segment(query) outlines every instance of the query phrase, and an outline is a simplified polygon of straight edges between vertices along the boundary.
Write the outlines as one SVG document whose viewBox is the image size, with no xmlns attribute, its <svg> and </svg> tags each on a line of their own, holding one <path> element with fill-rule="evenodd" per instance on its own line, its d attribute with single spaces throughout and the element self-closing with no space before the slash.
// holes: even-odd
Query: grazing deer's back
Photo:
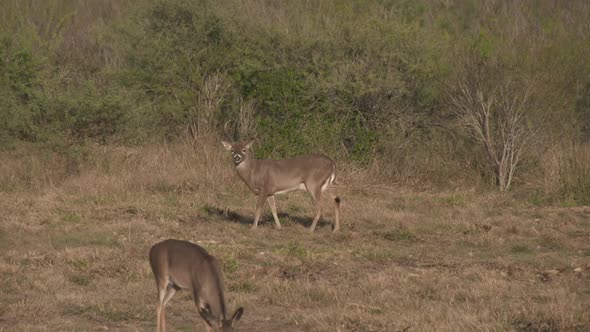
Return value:
<svg viewBox="0 0 590 332">
<path fill-rule="evenodd" d="M 243 312 L 243 308 L 239 308 L 231 319 L 227 320 L 222 275 L 217 259 L 198 245 L 185 241 L 170 239 L 156 244 L 150 249 L 149 258 L 156 282 L 159 300 L 157 307 L 157 313 L 158 331 L 165 330 L 165 318 L 164 307 L 177 290 L 184 289 L 192 290 L 195 303 L 202 318 L 206 320 L 208 325 L 217 327 L 224 331 L 233 331 L 232 326 L 235 321 L 239 320 Z"/>
<path fill-rule="evenodd" d="M 150 251 L 150 263 L 155 274 L 165 274 L 175 283 L 181 288 L 192 289 L 192 285 L 194 276 L 199 277 L 199 282 L 204 283 L 219 277 L 218 267 L 214 257 L 210 255 L 201 247 L 186 241 L 182 241 L 170 239 L 161 242 L 153 246 Z"/>
</svg>

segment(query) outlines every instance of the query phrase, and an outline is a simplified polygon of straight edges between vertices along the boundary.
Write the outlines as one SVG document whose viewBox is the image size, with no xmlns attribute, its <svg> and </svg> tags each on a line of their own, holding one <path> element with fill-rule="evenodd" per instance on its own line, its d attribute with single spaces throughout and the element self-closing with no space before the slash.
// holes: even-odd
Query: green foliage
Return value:
<svg viewBox="0 0 590 332">
<path fill-rule="evenodd" d="M 82 217 L 76 214 L 72 214 L 66 213 L 68 214 L 64 214 L 61 219 L 66 223 L 71 224 L 78 224 L 82 222 Z"/>
<path fill-rule="evenodd" d="M 305 92 L 305 82 L 303 77 L 293 70 L 278 68 L 274 69 L 241 73 L 240 78 L 241 93 L 247 98 L 253 98 L 261 101 L 258 106 L 259 120 L 258 134 L 265 138 L 262 144 L 262 148 L 257 150 L 258 155 L 264 156 L 269 155 L 274 149 L 279 155 L 300 154 L 308 142 L 302 133 L 307 123 L 313 123 L 306 120 L 306 113 L 304 109 L 306 101 L 301 97 Z M 286 143 L 290 144 L 288 146 L 282 145 Z"/>
<path fill-rule="evenodd" d="M 416 241 L 416 236 L 409 231 L 405 229 L 401 228 L 403 229 L 394 229 L 387 232 L 383 233 L 383 238 L 390 241 Z"/>
<path fill-rule="evenodd" d="M 244 293 L 252 293 L 256 291 L 257 287 L 253 284 L 249 282 L 242 282 L 244 283 L 231 284 L 228 286 L 229 290 L 233 292 Z"/>
<path fill-rule="evenodd" d="M 515 244 L 510 247 L 510 252 L 514 254 L 527 254 L 532 253 L 532 249 L 531 249 L 525 244 Z"/>
<path fill-rule="evenodd" d="M 241 104 L 246 100 L 254 105 L 253 124 L 259 144 L 255 150 L 258 157 L 281 158 L 318 150 L 358 166 L 372 166 L 381 176 L 400 183 L 445 186 L 459 182 L 481 183 L 481 157 L 468 139 L 458 137 L 452 114 L 444 99 L 456 69 L 469 60 L 494 62 L 504 76 L 540 76 L 536 103 L 547 106 L 536 115 L 547 117 L 542 129 L 556 137 L 566 130 L 581 130 L 587 138 L 587 90 L 590 65 L 590 32 L 586 23 L 589 10 L 582 0 L 563 5 L 553 1 L 488 3 L 472 0 L 449 3 L 418 0 L 322 1 L 313 5 L 299 1 L 267 2 L 225 0 L 166 0 L 77 2 L 59 0 L 46 2 L 5 2 L 0 11 L 0 144 L 5 147 L 17 141 L 40 142 L 76 158 L 85 142 L 143 144 L 174 140 L 190 135 L 215 139 L 227 120 L 238 121 Z M 583 176 L 563 190 L 584 193 Z"/>
<path fill-rule="evenodd" d="M 102 142 L 117 133 L 119 128 L 125 126 L 125 115 L 123 109 L 123 104 L 122 97 L 113 91 L 107 90 L 98 90 L 93 85 L 78 88 L 75 92 L 68 92 L 60 94 L 55 94 L 55 98 L 50 98 L 45 114 L 43 114 L 43 119 L 38 119 L 37 123 L 53 126 L 57 131 L 66 132 L 72 138 L 77 140 L 92 139 L 96 139 Z"/>
<path fill-rule="evenodd" d="M 584 88 L 581 93 L 576 102 L 575 108 L 576 114 L 579 119 L 578 124 L 580 127 L 582 138 L 582 140 L 586 142 L 590 142 L 590 78 L 588 78 Z"/>
<path fill-rule="evenodd" d="M 282 253 L 286 256 L 292 257 L 296 257 L 300 259 L 304 259 L 308 254 L 307 250 L 302 246 L 299 244 L 295 242 L 291 241 L 286 246 L 282 246 L 276 250 Z"/>
<path fill-rule="evenodd" d="M 227 256 L 229 257 L 225 257 L 221 260 L 222 270 L 223 270 L 225 274 L 230 274 L 234 273 L 239 270 L 239 262 L 232 256 Z"/>
<path fill-rule="evenodd" d="M 14 140 L 48 143 L 53 147 L 66 146 L 89 139 L 93 139 L 103 142 L 118 132 L 118 128 L 125 126 L 122 103 L 123 96 L 113 88 L 99 84 L 97 76 L 72 84 L 68 79 L 81 73 L 74 74 L 68 77 L 72 68 L 57 64 L 62 60 L 57 58 L 61 34 L 71 18 L 70 4 L 63 2 L 27 4 L 21 6 L 5 7 L 12 15 L 11 19 L 1 24 L 0 37 L 0 143 L 7 144 Z M 29 14 L 40 21 L 31 27 L 25 19 Z M 65 13 L 59 13 L 67 7 Z"/>
<path fill-rule="evenodd" d="M 0 140 L 5 141 L 10 137 L 22 139 L 34 140 L 29 130 L 31 123 L 31 113 L 35 112 L 37 108 L 37 97 L 39 86 L 41 82 L 37 74 L 41 65 L 39 59 L 35 58 L 32 51 L 23 45 L 19 44 L 18 40 L 12 39 L 7 35 L 0 34 Z"/>
<path fill-rule="evenodd" d="M 82 286 L 88 286 L 90 283 L 90 279 L 87 277 L 83 275 L 73 275 L 69 277 L 69 281 L 77 285 Z"/>
<path fill-rule="evenodd" d="M 217 126 L 226 120 L 236 118 L 238 106 L 234 100 L 253 100 L 256 105 L 257 134 L 262 145 L 257 151 L 259 156 L 285 157 L 320 149 L 335 156 L 345 155 L 360 163 L 368 162 L 380 137 L 375 129 L 386 126 L 390 110 L 407 99 L 416 100 L 417 109 L 432 107 L 436 91 L 428 81 L 436 71 L 437 63 L 427 59 L 435 53 L 430 51 L 425 59 L 419 51 L 427 46 L 412 43 L 416 29 L 390 22 L 375 21 L 378 30 L 353 25 L 369 19 L 371 4 L 356 14 L 343 7 L 335 16 L 335 26 L 323 26 L 329 33 L 310 36 L 298 27 L 300 16 L 287 15 L 287 25 L 293 25 L 293 34 L 276 25 L 254 24 L 241 13 L 222 6 L 178 0 L 164 3 L 157 2 L 134 19 L 132 25 L 121 27 L 119 43 L 126 46 L 124 69 L 120 77 L 125 87 L 134 91 L 137 103 L 149 102 L 136 117 L 145 123 L 140 126 L 162 131 L 155 136 L 173 138 L 189 123 L 203 116 L 203 79 L 215 73 L 222 73 L 229 87 L 220 109 L 208 115 Z M 415 15 L 423 11 L 408 9 Z M 398 88 L 408 94 L 395 92 Z M 335 32 L 335 39 L 328 37 Z M 406 50 L 411 56 L 403 55 Z M 420 66 L 418 61 L 428 65 Z"/>
</svg>

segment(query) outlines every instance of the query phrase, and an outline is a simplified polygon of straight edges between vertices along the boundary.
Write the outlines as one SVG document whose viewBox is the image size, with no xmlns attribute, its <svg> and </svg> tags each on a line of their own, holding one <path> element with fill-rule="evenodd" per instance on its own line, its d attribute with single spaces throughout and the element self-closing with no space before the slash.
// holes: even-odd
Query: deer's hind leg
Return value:
<svg viewBox="0 0 590 332">
<path fill-rule="evenodd" d="M 156 283 L 158 291 L 158 302 L 156 307 L 157 315 L 157 331 L 165 331 L 165 305 L 175 293 L 174 288 L 170 293 L 169 279 L 165 277 L 156 277 Z"/>
<path fill-rule="evenodd" d="M 322 191 L 321 186 L 316 186 L 314 187 L 305 185 L 310 192 L 316 204 L 317 212 L 313 220 L 309 230 L 313 233 L 321 216 Z"/>
<path fill-rule="evenodd" d="M 333 232 L 339 231 L 340 227 L 339 216 L 341 199 L 329 189 L 329 183 L 325 182 L 324 184 L 311 188 L 311 186 L 307 187 L 315 201 L 317 209 L 317 213 L 314 219 L 310 228 L 310 231 L 313 232 L 321 216 L 321 212 L 324 195 L 328 191 L 330 198 L 333 202 L 335 210 L 334 209 L 335 220 Z"/>
<path fill-rule="evenodd" d="M 168 285 L 166 289 L 164 297 L 163 302 L 161 305 L 161 319 L 162 331 L 165 332 L 166 328 L 165 309 L 165 307 L 169 300 L 174 296 L 176 292 L 176 288 L 173 286 Z"/>
<path fill-rule="evenodd" d="M 163 303 L 162 305 L 165 296 L 166 290 L 166 288 L 162 289 L 158 286 L 158 301 L 156 306 L 157 320 L 157 332 L 161 332 L 162 330 L 162 313 Z"/>
</svg>

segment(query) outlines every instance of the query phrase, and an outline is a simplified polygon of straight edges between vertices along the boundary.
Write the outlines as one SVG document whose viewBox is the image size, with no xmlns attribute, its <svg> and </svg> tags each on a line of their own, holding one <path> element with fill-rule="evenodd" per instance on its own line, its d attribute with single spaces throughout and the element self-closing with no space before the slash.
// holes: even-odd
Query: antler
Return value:
<svg viewBox="0 0 590 332">
<path fill-rule="evenodd" d="M 232 135 L 229 134 L 227 129 L 227 125 L 234 120 L 228 120 L 224 125 L 224 132 L 226 136 L 229 140 L 231 142 L 235 141 L 234 140 L 232 136 Z"/>
</svg>

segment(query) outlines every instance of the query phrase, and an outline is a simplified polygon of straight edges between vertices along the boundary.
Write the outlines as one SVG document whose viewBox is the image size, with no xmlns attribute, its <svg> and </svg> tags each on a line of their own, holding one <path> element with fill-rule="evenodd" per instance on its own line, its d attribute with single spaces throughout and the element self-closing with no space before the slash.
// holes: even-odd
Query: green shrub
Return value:
<svg viewBox="0 0 590 332">
<path fill-rule="evenodd" d="M 590 13 L 583 0 L 557 6 L 554 1 L 485 3 L 474 1 L 443 2 L 395 0 L 343 1 L 327 0 L 312 6 L 300 1 L 263 2 L 226 0 L 67 1 L 4 2 L 0 11 L 0 144 L 4 147 L 17 141 L 39 142 L 76 159 L 86 142 L 139 144 L 167 142 L 191 136 L 196 144 L 218 139 L 227 120 L 238 121 L 241 105 L 252 105 L 252 124 L 247 134 L 258 138 L 257 157 L 281 158 L 318 150 L 355 167 L 372 167 L 381 176 L 395 182 L 443 187 L 459 183 L 482 184 L 483 155 L 470 140 L 456 134 L 460 131 L 445 99 L 455 69 L 475 54 L 477 59 L 497 61 L 502 75 L 539 74 L 536 101 L 541 106 L 534 116 L 540 118 L 548 138 L 539 144 L 550 145 L 565 132 L 574 131 L 588 138 L 588 79 L 590 72 L 590 35 L 586 19 Z M 580 176 L 567 179 L 559 195 L 581 202 L 588 192 L 581 166 L 571 165 Z M 527 156 L 529 178 L 540 170 L 534 156 Z"/>
</svg>

